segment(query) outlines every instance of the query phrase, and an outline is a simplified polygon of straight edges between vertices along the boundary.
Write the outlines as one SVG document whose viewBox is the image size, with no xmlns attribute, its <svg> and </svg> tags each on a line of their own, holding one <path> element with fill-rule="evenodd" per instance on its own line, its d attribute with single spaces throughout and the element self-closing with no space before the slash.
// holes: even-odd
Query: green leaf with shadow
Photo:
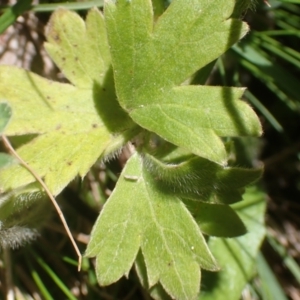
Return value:
<svg viewBox="0 0 300 300">
<path fill-rule="evenodd" d="M 185 147 L 195 154 L 221 164 L 225 165 L 227 160 L 226 150 L 220 137 L 229 136 L 251 135 L 256 136 L 261 135 L 261 127 L 258 118 L 249 106 L 240 99 L 244 90 L 240 88 L 196 86 L 186 86 L 180 85 L 197 71 L 220 56 L 249 31 L 247 25 L 239 20 L 230 18 L 236 1 L 229 1 L 191 0 L 187 5 L 185 0 L 174 0 L 162 16 L 154 23 L 152 5 L 150 0 L 138 0 L 132 1 L 120 0 L 116 2 L 107 1 L 105 7 L 105 17 L 111 51 L 117 97 L 121 105 L 129 114 L 136 123 L 150 131 L 154 132 L 168 141 L 176 145 Z"/>
<path fill-rule="evenodd" d="M 46 35 L 47 39 L 46 48 L 51 57 L 71 83 L 60 83 L 47 80 L 30 72 L 9 66 L 0 66 L 0 96 L 5 96 L 13 111 L 12 118 L 4 133 L 10 137 L 34 134 L 37 136 L 17 149 L 18 154 L 42 177 L 52 193 L 56 196 L 78 173 L 82 178 L 98 158 L 116 150 L 128 141 L 137 131 L 135 125 L 119 105 L 116 99 L 111 68 L 111 63 L 103 15 L 96 9 L 92 9 L 88 14 L 85 22 L 75 13 L 60 8 L 52 16 L 48 25 Z M 0 186 L 2 190 L 15 189 L 29 184 L 35 181 L 34 176 L 17 163 L 3 168 L 0 172 Z"/>
<path fill-rule="evenodd" d="M 147 278 L 148 286 L 152 287 L 159 282 L 171 297 L 178 299 L 195 299 L 199 291 L 201 274 L 200 268 L 215 271 L 218 267 L 210 252 L 198 226 L 188 210 L 179 198 L 167 194 L 156 188 L 152 176 L 143 165 L 143 161 L 140 155 L 136 153 L 130 158 L 125 167 L 112 194 L 106 203 L 92 231 L 91 238 L 86 251 L 86 256 L 91 257 L 97 256 L 96 271 L 100 284 L 107 285 L 116 281 L 125 274 L 127 277 L 140 249 L 144 258 L 147 271 Z"/>
</svg>

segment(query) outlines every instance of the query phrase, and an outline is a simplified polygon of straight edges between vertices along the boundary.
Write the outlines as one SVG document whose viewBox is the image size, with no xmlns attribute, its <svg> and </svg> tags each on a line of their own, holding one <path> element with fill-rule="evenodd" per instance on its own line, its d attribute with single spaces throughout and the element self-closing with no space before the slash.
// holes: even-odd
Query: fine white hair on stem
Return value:
<svg viewBox="0 0 300 300">
<path fill-rule="evenodd" d="M 36 239 L 39 235 L 38 231 L 37 230 L 33 228 L 29 228 L 21 226 L 12 226 L 11 228 L 3 229 L 0 230 L 0 246 L 5 249 L 10 248 L 15 249 L 27 243 Z"/>
<path fill-rule="evenodd" d="M 115 159 L 119 157 L 121 154 L 123 150 L 126 145 L 114 151 L 103 157 L 102 161 L 105 163 L 110 162 L 110 161 Z"/>
<path fill-rule="evenodd" d="M 185 163 L 174 164 L 170 163 L 164 163 L 149 155 L 144 155 L 143 160 L 145 168 L 155 177 L 157 181 L 160 181 L 175 190 L 179 190 L 186 193 L 193 192 L 197 194 L 201 194 L 201 192 L 190 182 L 196 181 L 200 179 L 200 175 L 195 173 L 186 172 L 184 169 Z"/>
</svg>

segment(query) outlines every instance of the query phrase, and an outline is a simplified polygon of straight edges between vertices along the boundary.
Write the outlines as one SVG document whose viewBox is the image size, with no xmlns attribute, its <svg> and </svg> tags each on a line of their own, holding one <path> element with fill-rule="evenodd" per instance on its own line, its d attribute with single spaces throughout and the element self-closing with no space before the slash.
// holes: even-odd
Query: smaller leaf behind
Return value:
<svg viewBox="0 0 300 300">
<path fill-rule="evenodd" d="M 192 214 L 200 228 L 202 232 L 206 234 L 211 236 L 226 237 L 235 237 L 240 236 L 246 233 L 247 231 L 245 226 L 239 217 L 233 209 L 229 205 L 205 203 L 200 201 L 194 201 L 187 199 L 183 199 L 184 202 Z"/>
<path fill-rule="evenodd" d="M 47 51 L 58 67 L 62 70 L 64 74 L 71 83 L 80 88 L 89 88 L 93 85 L 95 81 L 102 85 L 111 63 L 109 49 L 107 45 L 107 37 L 103 17 L 101 13 L 95 8 L 90 10 L 87 15 L 85 22 L 77 13 L 60 8 L 52 15 L 46 29 L 47 42 L 45 45 Z"/>
<path fill-rule="evenodd" d="M 87 89 L 93 92 L 95 107 L 110 131 L 117 132 L 132 125 L 132 121 L 120 106 L 116 98 L 115 92 L 110 53 L 104 19 L 102 13 L 96 8 L 90 10 L 87 15 L 85 22 L 77 13 L 60 8 L 51 17 L 46 30 L 47 41 L 45 47 L 48 53 L 70 82 L 80 89 Z"/>
<path fill-rule="evenodd" d="M 169 163 L 167 164 L 157 159 L 148 153 L 143 156 L 144 167 L 150 172 L 153 177 L 154 183 L 159 188 L 170 194 L 184 198 L 215 203 L 219 203 L 230 204 L 241 200 L 242 189 L 246 186 L 254 182 L 259 179 L 262 173 L 262 168 L 250 169 L 223 167 L 215 163 L 203 158 L 195 156 L 183 162 L 174 164 Z"/>
</svg>

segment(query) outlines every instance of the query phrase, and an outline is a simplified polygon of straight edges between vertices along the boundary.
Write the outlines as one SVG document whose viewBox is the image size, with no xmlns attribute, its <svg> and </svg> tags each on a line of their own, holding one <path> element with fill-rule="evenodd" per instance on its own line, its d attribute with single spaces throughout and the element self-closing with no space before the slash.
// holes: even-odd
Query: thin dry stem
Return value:
<svg viewBox="0 0 300 300">
<path fill-rule="evenodd" d="M 82 256 L 69 228 L 62 212 L 54 197 L 51 193 L 47 186 L 40 176 L 22 159 L 14 149 L 5 135 L 2 134 L 2 139 L 5 145 L 12 155 L 16 157 L 20 162 L 34 177 L 41 185 L 44 189 L 46 193 L 49 197 L 53 204 L 58 214 L 65 229 L 74 248 L 78 256 L 78 271 L 80 271 L 81 267 L 82 260 Z"/>
</svg>

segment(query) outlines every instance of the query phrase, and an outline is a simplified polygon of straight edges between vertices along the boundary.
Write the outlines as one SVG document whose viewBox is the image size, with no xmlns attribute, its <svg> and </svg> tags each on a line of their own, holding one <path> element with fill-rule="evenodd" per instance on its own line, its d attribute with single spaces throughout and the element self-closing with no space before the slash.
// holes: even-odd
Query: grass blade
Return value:
<svg viewBox="0 0 300 300">
<path fill-rule="evenodd" d="M 70 300 L 76 300 L 76 297 L 71 293 L 69 289 L 63 282 L 49 266 L 41 257 L 37 256 L 36 259 L 36 260 L 45 271 L 51 278 L 61 290 Z"/>
<path fill-rule="evenodd" d="M 16 4 L 9 8 L 5 10 L 5 12 L 1 15 L 0 20 L 0 34 L 2 34 L 10 25 L 14 23 L 16 19 L 26 11 L 30 9 L 32 0 L 19 0 Z"/>
<path fill-rule="evenodd" d="M 294 259 L 294 258 L 289 255 L 286 248 L 281 245 L 274 237 L 269 234 L 268 233 L 267 238 L 269 243 L 272 247 L 279 255 L 282 259 L 284 264 L 289 270 L 293 275 L 299 284 L 300 286 L 300 268 L 298 264 Z"/>
<path fill-rule="evenodd" d="M 43 299 L 48 300 L 54 300 L 54 299 L 49 292 L 47 288 L 44 284 L 43 281 L 36 270 L 33 267 L 30 261 L 30 259 L 27 259 L 26 262 L 29 269 L 32 277 L 39 290 L 43 297 Z"/>
<path fill-rule="evenodd" d="M 62 7 L 66 9 L 73 10 L 87 10 L 93 7 L 103 7 L 105 1 L 101 0 L 91 0 L 93 1 L 79 2 L 75 2 L 67 3 L 69 2 L 53 3 L 45 3 L 34 5 L 29 5 L 26 10 L 30 10 L 34 12 L 51 12 L 55 11 L 58 7 Z M 6 9 L 5 12 L 6 12 L 12 9 L 11 8 L 6 6 L 0 6 L 0 9 Z M 25 0 L 23 0 L 18 2 L 22 3 L 20 2 L 24 2 L 25 5 Z M 31 2 L 31 0 L 30 1 L 26 0 L 27 2 Z"/>
<path fill-rule="evenodd" d="M 263 300 L 289 300 L 286 296 L 279 283 L 274 275 L 274 273 L 270 268 L 264 257 L 260 252 L 257 257 L 257 269 L 260 280 L 261 286 L 261 291 L 263 296 Z"/>
<path fill-rule="evenodd" d="M 256 107 L 269 122 L 273 127 L 275 129 L 279 132 L 283 132 L 284 130 L 282 126 L 264 105 L 248 90 L 246 90 L 244 95 L 249 101 L 252 105 Z"/>
</svg>

